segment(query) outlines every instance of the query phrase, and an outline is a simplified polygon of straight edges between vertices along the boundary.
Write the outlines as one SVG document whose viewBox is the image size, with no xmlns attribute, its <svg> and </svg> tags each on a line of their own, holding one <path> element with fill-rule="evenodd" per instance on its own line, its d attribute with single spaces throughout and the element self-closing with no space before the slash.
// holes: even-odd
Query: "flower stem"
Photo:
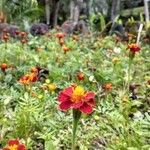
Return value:
<svg viewBox="0 0 150 150">
<path fill-rule="evenodd" d="M 72 150 L 75 150 L 76 144 L 75 146 L 76 134 L 77 128 L 79 120 L 81 116 L 81 112 L 75 109 L 73 109 L 73 128 L 72 132 L 73 130 L 72 137 Z"/>
<path fill-rule="evenodd" d="M 130 84 L 130 82 L 131 78 L 130 80 L 131 73 L 131 69 L 134 56 L 135 55 L 131 53 L 129 54 L 129 58 L 128 71 L 128 80 L 127 87 L 127 91 L 130 92 L 129 90 Z"/>
</svg>

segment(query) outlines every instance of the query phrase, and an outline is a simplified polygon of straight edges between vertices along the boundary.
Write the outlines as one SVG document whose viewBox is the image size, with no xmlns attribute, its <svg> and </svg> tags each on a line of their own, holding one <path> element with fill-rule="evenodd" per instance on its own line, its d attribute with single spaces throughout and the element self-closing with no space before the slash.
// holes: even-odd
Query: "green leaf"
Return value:
<svg viewBox="0 0 150 150">
<path fill-rule="evenodd" d="M 56 149 L 52 141 L 45 141 L 45 150 L 56 150 Z"/>
</svg>

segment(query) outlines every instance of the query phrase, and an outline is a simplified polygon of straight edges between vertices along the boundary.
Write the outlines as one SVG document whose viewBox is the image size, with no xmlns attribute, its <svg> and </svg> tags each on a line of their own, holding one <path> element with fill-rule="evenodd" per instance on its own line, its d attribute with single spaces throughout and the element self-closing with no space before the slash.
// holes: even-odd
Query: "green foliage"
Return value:
<svg viewBox="0 0 150 150">
<path fill-rule="evenodd" d="M 22 22 L 25 18 L 26 19 L 32 22 L 32 21 L 39 20 L 40 17 L 43 12 L 42 8 L 39 8 L 37 4 L 37 1 L 33 0 L 25 0 L 21 1 L 15 0 L 17 1 L 11 0 L 2 0 L 1 5 L 2 6 L 1 10 L 5 12 L 8 20 L 10 22 L 14 22 L 12 23 L 18 24 L 18 22 Z"/>
<path fill-rule="evenodd" d="M 106 25 L 105 17 L 100 13 L 96 14 L 91 15 L 90 20 L 91 25 L 94 30 L 100 31 L 104 30 L 104 29 Z"/>
<path fill-rule="evenodd" d="M 149 65 L 149 45 L 143 44 L 141 46 L 141 52 L 135 56 L 133 63 L 133 67 L 131 71 L 132 76 L 131 81 L 132 84 L 139 84 L 136 93 L 138 98 L 135 100 L 130 99 L 127 86 L 128 81 L 127 77 L 128 63 L 128 53 L 127 46 L 122 42 L 116 43 L 115 37 L 109 36 L 104 38 L 96 37 L 85 37 L 87 38 L 78 37 L 78 41 L 73 40 L 71 36 L 64 39 L 65 45 L 71 49 L 66 53 L 64 53 L 63 49 L 60 45 L 55 31 L 51 31 L 51 36 L 49 37 L 46 35 L 39 37 L 33 37 L 29 35 L 27 44 L 22 45 L 19 40 L 10 38 L 6 49 L 5 44 L 2 40 L 0 45 L 1 55 L 0 64 L 5 63 L 10 67 L 4 72 L 0 69 L 0 133 L 2 148 L 10 138 L 19 138 L 26 144 L 29 149 L 37 149 L 38 144 L 42 144 L 47 150 L 52 149 L 69 149 L 71 145 L 72 115 L 72 111 L 64 112 L 59 111 L 57 97 L 60 91 L 66 87 L 70 86 L 72 83 L 76 83 L 84 87 L 88 90 L 96 92 L 96 107 L 93 114 L 89 116 L 83 115 L 78 127 L 77 137 L 78 139 L 77 144 L 81 150 L 91 149 L 92 150 L 98 149 L 119 150 L 134 149 L 141 150 L 141 149 L 145 150 L 149 149 L 149 127 L 150 117 L 148 113 L 149 105 L 149 86 L 147 82 L 150 78 Z M 22 76 L 29 73 L 31 68 L 36 66 L 40 66 L 49 70 L 49 74 L 47 78 L 49 82 L 43 81 L 39 81 L 25 86 L 17 82 Z M 56 83 L 57 89 L 53 92 L 49 89 L 43 90 L 43 86 L 48 85 L 53 83 Z M 77 80 L 77 74 L 79 71 L 83 72 L 85 76 L 85 80 L 81 81 Z M 106 83 L 112 83 L 112 89 L 107 91 L 103 88 Z M 12 70 L 10 66 L 14 66 Z"/>
</svg>

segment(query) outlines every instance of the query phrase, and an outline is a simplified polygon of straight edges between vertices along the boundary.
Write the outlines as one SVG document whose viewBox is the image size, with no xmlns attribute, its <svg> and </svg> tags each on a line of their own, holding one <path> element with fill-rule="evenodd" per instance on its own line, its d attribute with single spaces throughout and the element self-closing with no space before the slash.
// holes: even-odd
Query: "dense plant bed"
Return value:
<svg viewBox="0 0 150 150">
<path fill-rule="evenodd" d="M 4 37 L 0 44 L 0 64 L 1 66 L 0 75 L 0 148 L 8 147 L 12 150 L 7 144 L 10 139 L 17 139 L 29 149 L 38 150 L 58 150 L 62 149 L 67 150 L 71 149 L 72 131 L 72 123 L 73 119 L 71 110 L 66 111 L 62 111 L 58 98 L 60 93 L 68 87 L 81 87 L 80 92 L 87 91 L 92 91 L 94 94 L 94 99 L 95 103 L 91 109 L 81 109 L 82 114 L 78 124 L 76 139 L 76 149 L 87 150 L 103 149 L 114 150 L 146 150 L 150 149 L 150 112 L 149 108 L 150 102 L 150 49 L 149 45 L 141 43 L 140 47 L 133 52 L 130 44 L 133 43 L 132 39 L 128 42 L 119 41 L 115 36 L 108 36 L 104 38 L 89 36 L 84 37 L 76 36 L 66 36 L 61 33 L 52 32 L 37 38 L 31 36 L 13 39 Z M 71 97 L 75 103 L 78 99 Z"/>
</svg>

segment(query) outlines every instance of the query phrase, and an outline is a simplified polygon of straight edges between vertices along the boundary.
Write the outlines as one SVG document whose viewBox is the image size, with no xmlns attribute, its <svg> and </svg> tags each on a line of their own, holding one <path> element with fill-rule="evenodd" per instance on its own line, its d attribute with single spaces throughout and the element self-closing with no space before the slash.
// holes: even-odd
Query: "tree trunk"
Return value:
<svg viewBox="0 0 150 150">
<path fill-rule="evenodd" d="M 73 21 L 74 15 L 74 10 L 75 4 L 73 0 L 71 0 L 70 5 L 70 20 Z"/>
<path fill-rule="evenodd" d="M 52 25 L 53 27 L 57 26 L 58 16 L 59 8 L 60 4 L 60 0 L 58 0 L 53 4 L 52 8 L 53 6 L 52 14 L 51 12 L 52 21 Z"/>
<path fill-rule="evenodd" d="M 49 25 L 50 25 L 50 8 L 51 0 L 45 0 L 45 8 L 46 20 L 46 24 Z"/>
<path fill-rule="evenodd" d="M 78 22 L 80 14 L 80 6 L 82 5 L 83 1 L 84 0 L 72 0 L 70 3 L 70 20 L 74 22 Z"/>
<path fill-rule="evenodd" d="M 150 18 L 149 15 L 149 11 L 148 4 L 150 1 L 150 0 L 144 0 L 144 5 L 145 17 L 146 22 L 149 22 Z"/>
<path fill-rule="evenodd" d="M 112 0 L 112 4 L 111 13 L 111 21 L 114 22 L 116 17 L 119 13 L 120 9 L 120 6 L 121 0 Z"/>
</svg>

